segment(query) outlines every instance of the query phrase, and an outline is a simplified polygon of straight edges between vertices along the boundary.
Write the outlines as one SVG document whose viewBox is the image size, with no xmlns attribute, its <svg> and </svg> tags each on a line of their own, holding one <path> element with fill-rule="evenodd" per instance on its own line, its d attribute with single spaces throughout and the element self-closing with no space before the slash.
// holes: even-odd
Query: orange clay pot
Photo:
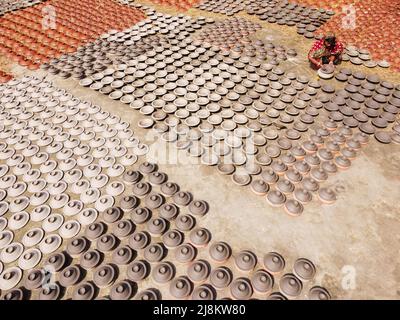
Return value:
<svg viewBox="0 0 400 320">
<path fill-rule="evenodd" d="M 45 3 L 10 13 L 0 18 L 0 52 L 23 65 L 33 69 L 38 67 L 38 62 L 45 61 L 65 53 L 74 53 L 76 49 L 89 41 L 97 39 L 99 35 L 110 29 L 120 30 L 130 26 L 145 18 L 143 12 L 117 3 L 111 0 L 88 0 L 83 2 L 76 0 L 50 0 Z M 57 10 L 57 29 L 42 30 L 42 8 L 47 5 L 51 5 Z"/>
</svg>

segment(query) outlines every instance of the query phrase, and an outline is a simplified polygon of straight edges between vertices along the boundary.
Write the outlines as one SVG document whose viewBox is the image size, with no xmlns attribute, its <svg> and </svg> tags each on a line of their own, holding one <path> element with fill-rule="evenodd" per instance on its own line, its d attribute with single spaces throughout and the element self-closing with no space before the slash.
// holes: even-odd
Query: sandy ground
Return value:
<svg viewBox="0 0 400 320">
<path fill-rule="evenodd" d="M 315 282 L 327 287 L 335 299 L 400 299 L 400 266 L 398 259 L 400 251 L 400 203 L 396 200 L 400 199 L 400 145 L 383 145 L 371 139 L 370 143 L 363 149 L 349 170 L 337 174 L 329 179 L 328 184 L 339 191 L 338 201 L 329 207 L 315 200 L 305 208 L 304 214 L 298 218 L 292 218 L 279 209 L 275 209 L 268 205 L 263 197 L 258 197 L 252 193 L 250 189 L 237 186 L 232 183 L 229 177 L 219 175 L 215 168 L 196 165 L 161 164 L 161 169 L 168 174 L 170 180 L 177 181 L 185 189 L 193 192 L 196 196 L 209 202 L 211 210 L 201 223 L 212 231 L 214 240 L 224 240 L 230 243 L 234 250 L 251 249 L 260 256 L 269 251 L 278 251 L 288 258 L 287 264 L 291 266 L 298 257 L 310 258 L 317 266 L 318 270 Z M 148 131 L 137 127 L 137 123 L 141 118 L 140 113 L 129 111 L 122 103 L 113 101 L 89 89 L 80 87 L 74 80 L 62 80 L 54 77 L 55 84 L 68 90 L 75 95 L 98 104 L 104 109 L 118 115 L 124 120 L 128 122 L 139 137 L 150 145 Z M 257 36 L 268 37 L 273 41 L 298 50 L 299 54 L 295 60 L 286 62 L 284 68 L 302 70 L 312 76 L 316 76 L 308 68 L 304 57 L 312 41 L 304 39 L 292 29 L 263 23 L 263 28 Z M 400 76 L 387 70 L 372 69 L 384 79 L 399 83 Z M 211 14 L 192 9 L 187 14 L 226 18 L 219 15 Z M 12 70 L 16 75 L 26 73 L 21 67 L 13 66 Z M 174 14 L 173 9 L 161 10 L 159 6 L 154 6 L 160 11 Z M 372 72 L 364 67 L 358 67 L 365 72 Z M 347 67 L 355 68 L 349 64 L 343 64 Z M 182 153 L 182 161 L 187 157 Z M 32 74 L 42 74 L 38 71 Z"/>
</svg>

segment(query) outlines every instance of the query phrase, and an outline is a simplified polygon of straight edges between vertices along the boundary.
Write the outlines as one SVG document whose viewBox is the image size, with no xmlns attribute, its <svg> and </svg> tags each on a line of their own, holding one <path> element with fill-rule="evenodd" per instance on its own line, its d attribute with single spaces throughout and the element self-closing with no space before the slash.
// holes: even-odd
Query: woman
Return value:
<svg viewBox="0 0 400 320">
<path fill-rule="evenodd" d="M 308 55 L 310 61 L 314 68 L 319 69 L 325 64 L 339 64 L 341 61 L 341 56 L 343 52 L 343 44 L 337 40 L 334 34 L 330 33 L 325 36 L 321 39 L 315 42 Z"/>
</svg>

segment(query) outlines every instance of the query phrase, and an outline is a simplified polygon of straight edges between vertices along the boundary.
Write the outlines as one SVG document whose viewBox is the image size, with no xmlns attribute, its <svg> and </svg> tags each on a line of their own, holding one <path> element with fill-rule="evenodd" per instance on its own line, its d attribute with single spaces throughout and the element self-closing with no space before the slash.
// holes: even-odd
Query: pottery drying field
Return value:
<svg viewBox="0 0 400 320">
<path fill-rule="evenodd" d="M 310 1 L 167 0 L 7 1 L 0 3 L 0 298 L 5 299 L 110 299 L 114 300 L 141 299 L 399 299 L 400 157 L 400 61 L 395 48 L 399 48 L 398 18 L 399 1 Z M 342 63 L 331 73 L 311 70 L 306 56 L 314 41 L 327 31 L 335 31 L 346 47 Z M 345 20 L 354 12 L 357 24 L 350 30 Z"/>
</svg>

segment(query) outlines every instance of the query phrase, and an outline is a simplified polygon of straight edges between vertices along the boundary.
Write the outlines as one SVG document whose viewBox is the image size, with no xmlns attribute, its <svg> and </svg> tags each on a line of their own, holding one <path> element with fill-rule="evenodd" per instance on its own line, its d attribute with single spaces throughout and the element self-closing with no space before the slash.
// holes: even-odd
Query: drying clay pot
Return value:
<svg viewBox="0 0 400 320">
<path fill-rule="evenodd" d="M 18 261 L 18 266 L 23 270 L 30 270 L 37 266 L 41 260 L 42 258 L 42 254 L 39 249 L 34 248 L 30 248 L 32 249 L 25 250 L 19 258 Z"/>
<path fill-rule="evenodd" d="M 172 282 L 169 289 L 170 294 L 177 299 L 184 299 L 191 295 L 193 289 L 193 285 L 192 283 L 187 277 L 181 276 L 172 281 Z"/>
<path fill-rule="evenodd" d="M 178 229 L 183 232 L 189 231 L 193 229 L 196 224 L 196 220 L 193 216 L 189 215 L 181 215 L 176 219 L 175 224 L 177 228 Z"/>
<path fill-rule="evenodd" d="M 256 266 L 257 262 L 257 258 L 255 254 L 250 251 L 246 250 L 238 253 L 238 254 L 235 258 L 235 264 L 236 266 L 239 270 L 248 272 L 252 270 Z"/>
<path fill-rule="evenodd" d="M 303 204 L 309 203 L 312 199 L 312 195 L 311 192 L 305 189 L 301 188 L 296 188 L 294 192 L 293 193 L 294 199 Z"/>
<path fill-rule="evenodd" d="M 8 221 L 8 228 L 12 230 L 18 230 L 24 227 L 28 222 L 30 217 L 28 213 L 23 211 L 23 212 L 16 213 L 11 216 Z"/>
<path fill-rule="evenodd" d="M 323 161 L 321 164 L 321 168 L 326 172 L 330 174 L 336 173 L 338 171 L 338 167 L 331 161 Z"/>
<path fill-rule="evenodd" d="M 56 283 L 51 286 L 44 288 L 42 288 L 39 294 L 39 300 L 56 300 L 60 297 L 61 293 L 61 289 L 59 285 L 59 284 Z"/>
<path fill-rule="evenodd" d="M 321 201 L 327 204 L 331 204 L 335 202 L 337 198 L 335 193 L 330 189 L 325 188 L 321 188 L 318 192 L 318 196 Z"/>
<path fill-rule="evenodd" d="M 159 213 L 161 217 L 167 220 L 172 220 L 176 218 L 176 217 L 179 213 L 179 208 L 174 204 L 167 203 L 163 205 L 162 205 L 159 210 Z"/>
<path fill-rule="evenodd" d="M 121 219 L 123 215 L 123 213 L 121 209 L 117 207 L 113 207 L 106 210 L 102 213 L 103 219 L 106 223 L 113 223 Z"/>
<path fill-rule="evenodd" d="M 75 220 L 69 220 L 63 224 L 59 230 L 59 233 L 63 239 L 69 239 L 75 237 L 79 232 L 81 228 L 81 225 Z"/>
<path fill-rule="evenodd" d="M 277 182 L 276 187 L 278 190 L 279 191 L 285 194 L 289 194 L 289 193 L 293 192 L 295 187 L 293 183 L 288 180 L 282 178 Z"/>
<path fill-rule="evenodd" d="M 318 190 L 319 189 L 319 185 L 317 181 L 315 179 L 308 177 L 307 177 L 303 179 L 302 183 L 302 187 L 306 190 L 312 192 L 314 192 Z"/>
<path fill-rule="evenodd" d="M 304 209 L 303 205 L 299 201 L 292 199 L 290 199 L 286 201 L 285 206 L 285 210 L 288 214 L 292 216 L 297 217 L 303 213 Z"/>
<path fill-rule="evenodd" d="M 112 261 L 117 265 L 126 265 L 130 263 L 134 256 L 133 250 L 128 246 L 121 246 L 114 250 L 112 256 Z"/>
<path fill-rule="evenodd" d="M 165 183 L 161 185 L 160 189 L 161 193 L 165 195 L 166 196 L 172 196 L 179 191 L 179 187 L 176 183 L 170 182 L 165 182 Z"/>
<path fill-rule="evenodd" d="M 266 195 L 269 190 L 269 185 L 264 181 L 260 179 L 256 180 L 254 180 L 250 185 L 253 192 L 258 195 Z"/>
<path fill-rule="evenodd" d="M 119 238 L 123 238 L 127 237 L 133 233 L 135 229 L 135 225 L 134 224 L 130 219 L 125 219 L 127 220 L 122 220 L 118 222 L 114 223 L 113 229 L 113 233 Z"/>
<path fill-rule="evenodd" d="M 40 251 L 45 254 L 51 253 L 58 249 L 61 245 L 62 241 L 62 239 L 59 235 L 51 234 L 50 234 L 43 239 L 39 246 Z"/>
<path fill-rule="evenodd" d="M 4 247 L 0 254 L 0 259 L 2 262 L 7 264 L 12 262 L 18 259 L 21 255 L 24 249 L 22 244 L 18 243 L 19 242 L 14 242 Z"/>
<path fill-rule="evenodd" d="M 173 248 L 178 247 L 182 243 L 184 238 L 182 233 L 180 231 L 176 230 L 170 230 L 164 234 L 162 238 L 164 245 L 168 248 Z"/>
<path fill-rule="evenodd" d="M 264 256 L 263 263 L 268 272 L 275 274 L 282 272 L 285 266 L 285 261 L 283 257 L 278 253 L 274 252 L 270 252 Z"/>
<path fill-rule="evenodd" d="M 173 195 L 173 202 L 179 206 L 186 206 L 190 203 L 192 199 L 192 195 L 188 192 L 179 191 Z"/>
<path fill-rule="evenodd" d="M 277 174 L 271 169 L 266 169 L 268 170 L 263 170 L 261 174 L 261 178 L 267 183 L 270 184 L 272 184 L 278 181 L 279 178 Z"/>
<path fill-rule="evenodd" d="M 81 255 L 80 260 L 80 264 L 83 268 L 87 269 L 91 269 L 95 268 L 100 264 L 102 260 L 102 256 L 100 252 L 96 250 L 90 250 Z"/>
<path fill-rule="evenodd" d="M 333 160 L 334 156 L 332 152 L 332 151 L 329 150 L 325 148 L 320 148 L 317 153 L 318 157 L 322 160 L 327 161 Z"/>
<path fill-rule="evenodd" d="M 164 247 L 160 244 L 156 243 L 157 244 L 152 244 L 147 247 L 144 252 L 144 256 L 146 260 L 152 263 L 161 261 L 164 257 L 166 253 L 166 251 Z"/>
<path fill-rule="evenodd" d="M 168 227 L 167 222 L 165 219 L 161 218 L 156 218 L 149 220 L 146 225 L 146 227 L 149 233 L 154 236 L 161 236 L 166 231 Z"/>
<path fill-rule="evenodd" d="M 147 263 L 144 261 L 134 261 L 128 266 L 127 271 L 127 275 L 129 279 L 136 282 L 140 281 L 144 279 L 148 276 L 149 271 L 149 267 Z"/>
<path fill-rule="evenodd" d="M 191 231 L 189 235 L 190 242 L 195 246 L 198 247 L 202 247 L 207 245 L 211 239 L 211 235 L 210 231 L 204 228 L 196 228 Z"/>
<path fill-rule="evenodd" d="M 128 300 L 132 297 L 134 288 L 132 283 L 129 281 L 125 280 L 114 284 L 111 288 L 110 295 L 111 300 Z"/>
<path fill-rule="evenodd" d="M 232 176 L 232 181 L 236 184 L 240 186 L 244 186 L 249 184 L 251 181 L 251 177 L 249 174 L 243 173 L 234 173 Z"/>
<path fill-rule="evenodd" d="M 279 283 L 279 287 L 282 293 L 286 296 L 290 298 L 293 298 L 299 296 L 303 288 L 303 284 L 302 283 L 295 275 L 291 274 L 286 274 L 280 279 Z"/>
<path fill-rule="evenodd" d="M 151 185 L 148 183 L 139 182 L 134 185 L 132 190 L 134 194 L 135 195 L 140 198 L 144 197 L 145 196 L 149 193 L 150 193 L 151 189 Z"/>
<path fill-rule="evenodd" d="M 68 243 L 67 246 L 66 250 L 68 254 L 69 254 L 72 256 L 77 256 L 83 253 L 87 249 L 89 245 L 89 241 L 84 237 L 78 237 L 80 238 L 75 238 Z"/>
<path fill-rule="evenodd" d="M 321 79 L 329 79 L 333 77 L 335 69 L 335 65 L 325 64 L 318 70 L 318 74 Z"/>
<path fill-rule="evenodd" d="M 277 207 L 282 206 L 286 201 L 286 196 L 281 192 L 277 190 L 272 190 L 268 192 L 266 199 L 268 203 L 272 206 Z"/>
<path fill-rule="evenodd" d="M 192 300 L 215 300 L 216 296 L 215 290 L 210 286 L 208 285 L 202 285 L 196 288 L 195 288 L 192 294 Z"/>
<path fill-rule="evenodd" d="M 156 170 L 156 165 L 148 162 L 143 162 L 139 167 L 139 171 L 144 174 L 149 174 Z"/>
<path fill-rule="evenodd" d="M 147 208 L 142 208 L 140 207 L 136 209 L 131 213 L 131 218 L 135 224 L 142 224 L 146 222 L 150 219 L 151 215 L 151 211 Z"/>
<path fill-rule="evenodd" d="M 229 175 L 233 174 L 235 170 L 235 166 L 230 164 L 221 164 L 223 163 L 219 164 L 217 168 L 220 173 L 224 175 Z"/>
<path fill-rule="evenodd" d="M 3 290 L 9 290 L 15 287 L 19 283 L 22 278 L 22 270 L 17 267 L 12 267 L 5 269 L 1 275 L 0 276 L 0 289 Z"/>
<path fill-rule="evenodd" d="M 16 288 L 9 291 L 3 296 L 2 300 L 9 301 L 19 301 L 26 300 L 26 295 L 24 290 L 20 288 Z"/>
<path fill-rule="evenodd" d="M 182 263 L 186 263 L 190 262 L 194 260 L 197 254 L 197 249 L 190 244 L 185 243 L 185 244 L 180 245 L 175 251 L 175 257 L 178 262 Z"/>
<path fill-rule="evenodd" d="M 229 268 L 224 267 L 220 267 L 213 270 L 210 275 L 210 281 L 213 286 L 218 289 L 222 289 L 228 287 L 232 281 L 233 276 L 231 270 L 229 270 Z"/>
<path fill-rule="evenodd" d="M 309 154 L 305 156 L 304 160 L 308 165 L 309 163 L 310 167 L 315 167 L 319 165 L 321 161 L 319 157 L 315 153 L 313 154 Z"/>
<path fill-rule="evenodd" d="M 160 294 L 158 290 L 154 289 L 147 289 L 137 294 L 136 299 L 137 300 L 142 300 L 146 301 L 155 300 L 160 300 L 161 295 Z"/>
<path fill-rule="evenodd" d="M 209 208 L 208 203 L 202 200 L 195 200 L 190 203 L 189 208 L 190 213 L 201 216 L 205 215 L 208 211 Z"/>
<path fill-rule="evenodd" d="M 237 278 L 231 283 L 230 288 L 230 292 L 233 298 L 239 300 L 246 300 L 250 299 L 253 294 L 253 290 L 251 284 L 249 280 L 245 278 Z"/>
<path fill-rule="evenodd" d="M 169 262 L 162 262 L 155 266 L 152 271 L 152 276 L 155 282 L 160 283 L 166 283 L 172 280 L 172 279 L 175 275 L 175 268 L 173 264 Z"/>
<path fill-rule="evenodd" d="M 119 182 L 112 182 L 112 183 L 107 185 L 106 189 L 106 193 L 112 196 L 117 196 L 123 193 L 123 192 L 125 188 L 123 183 Z"/>
<path fill-rule="evenodd" d="M 389 132 L 382 131 L 378 131 L 376 132 L 375 132 L 374 136 L 377 141 L 382 143 L 384 144 L 388 144 L 392 141 L 391 136 Z"/>
<path fill-rule="evenodd" d="M 44 265 L 48 265 L 50 266 L 57 272 L 63 269 L 66 264 L 66 255 L 63 253 L 54 253 L 46 258 L 44 262 Z"/>
<path fill-rule="evenodd" d="M 102 222 L 99 222 L 91 224 L 85 229 L 85 235 L 88 239 L 93 240 L 100 238 L 106 231 L 106 226 Z"/>
<path fill-rule="evenodd" d="M 267 297 L 267 300 L 288 300 L 284 295 L 278 292 L 275 292 L 271 294 Z"/>
<path fill-rule="evenodd" d="M 61 285 L 65 287 L 68 287 L 76 284 L 80 281 L 82 276 L 82 272 L 80 268 L 78 266 L 74 265 L 75 266 L 70 266 L 64 269 L 61 273 L 59 279 Z"/>
<path fill-rule="evenodd" d="M 96 285 L 97 286 L 101 288 L 107 287 L 111 285 L 114 281 L 116 277 L 116 272 L 113 266 L 108 264 L 96 268 L 93 276 L 93 280 Z"/>
<path fill-rule="evenodd" d="M 288 169 L 288 166 L 280 160 L 277 160 L 272 162 L 271 167 L 272 170 L 279 175 L 283 175 Z"/>
<path fill-rule="evenodd" d="M 328 174 L 323 168 L 319 167 L 320 168 L 313 168 L 310 173 L 310 176 L 318 182 L 322 182 L 327 180 L 328 178 Z"/>
<path fill-rule="evenodd" d="M 256 291 L 260 293 L 265 294 L 269 293 L 272 289 L 274 285 L 274 280 L 273 276 L 266 271 L 264 270 L 259 270 L 255 272 L 251 278 L 251 283 L 253 287 Z"/>
<path fill-rule="evenodd" d="M 161 185 L 165 182 L 166 182 L 168 178 L 166 174 L 161 172 L 154 172 L 150 174 L 148 178 L 150 183 L 153 185 Z"/>
<path fill-rule="evenodd" d="M 111 251 L 117 246 L 118 242 L 118 241 L 114 234 L 104 234 L 104 235 L 97 239 L 96 244 L 97 249 L 103 252 L 107 252 Z"/>
<path fill-rule="evenodd" d="M 150 194 L 146 196 L 144 201 L 147 207 L 152 210 L 158 208 L 163 204 L 165 200 L 163 196 L 161 194 L 155 193 L 150 193 Z"/>
<path fill-rule="evenodd" d="M 199 282 L 203 281 L 207 279 L 210 273 L 210 265 L 204 260 L 197 260 L 190 265 L 187 270 L 187 274 L 190 279 L 191 280 L 195 282 Z"/>
<path fill-rule="evenodd" d="M 139 171 L 129 170 L 125 172 L 123 176 L 123 181 L 126 183 L 131 185 L 136 183 L 140 181 L 142 177 L 140 172 Z"/>
<path fill-rule="evenodd" d="M 310 300 L 329 300 L 331 299 L 331 295 L 329 293 L 325 288 L 317 286 L 313 286 L 309 291 L 308 296 Z"/>
<path fill-rule="evenodd" d="M 91 282 L 85 282 L 80 284 L 74 289 L 74 290 L 72 294 L 72 299 L 75 300 L 92 300 L 94 297 L 96 292 L 95 287 Z"/>
<path fill-rule="evenodd" d="M 216 242 L 210 246 L 209 253 L 209 254 L 213 260 L 219 263 L 223 263 L 229 259 L 232 253 L 232 251 L 230 247 L 227 243 L 223 242 Z"/>
<path fill-rule="evenodd" d="M 131 235 L 129 239 L 129 243 L 130 247 L 136 250 L 143 249 L 150 243 L 151 236 L 146 232 L 135 232 L 135 233 Z"/>
</svg>

